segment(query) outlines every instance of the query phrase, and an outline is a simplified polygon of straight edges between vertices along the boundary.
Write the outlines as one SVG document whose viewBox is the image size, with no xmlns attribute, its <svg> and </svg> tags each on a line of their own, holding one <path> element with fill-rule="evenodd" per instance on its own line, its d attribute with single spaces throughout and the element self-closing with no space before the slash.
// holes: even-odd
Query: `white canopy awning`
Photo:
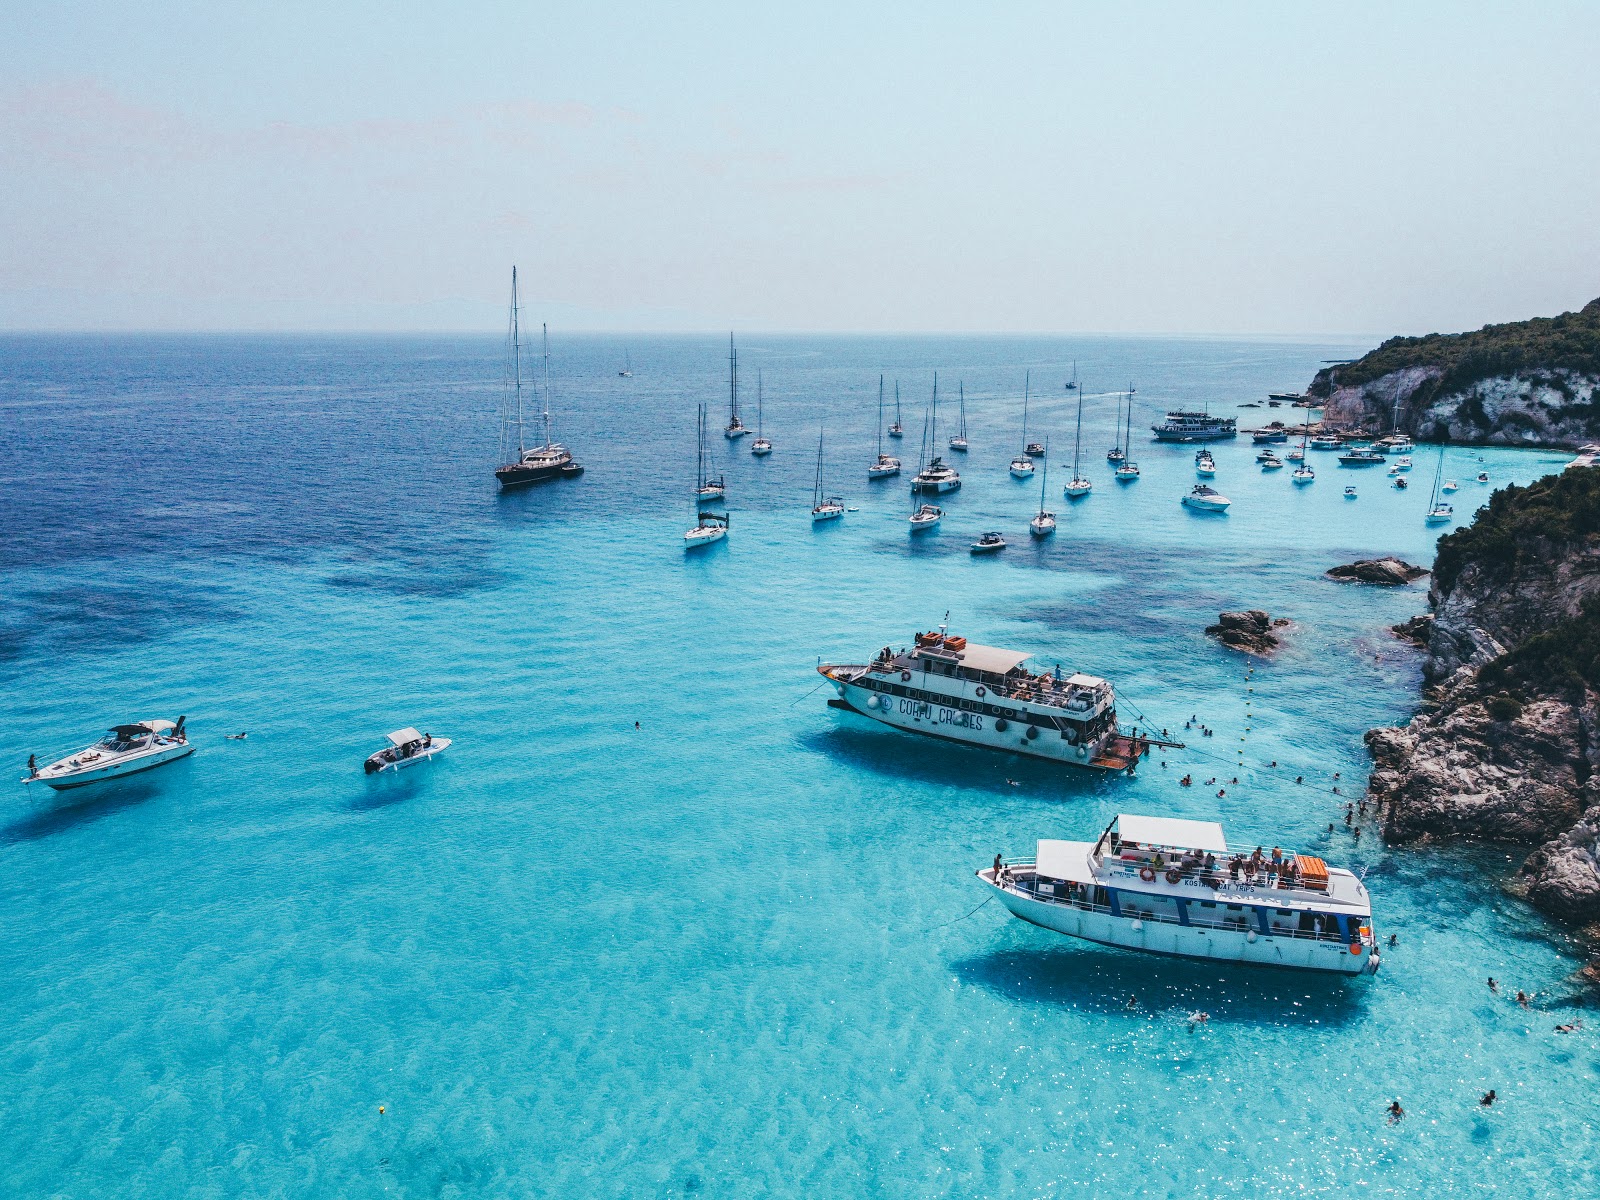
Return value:
<svg viewBox="0 0 1600 1200">
<path fill-rule="evenodd" d="M 411 742 L 422 740 L 423 735 L 414 728 L 407 727 L 388 734 L 388 739 L 394 746 L 398 747 Z"/>
<path fill-rule="evenodd" d="M 139 724 L 144 728 L 154 733 L 162 733 L 176 728 L 175 723 L 169 720 L 161 719 L 141 721 Z"/>
<path fill-rule="evenodd" d="M 1093 879 L 1088 857 L 1093 848 L 1089 843 L 1059 840 L 1039 840 L 1036 847 L 1035 870 L 1038 875 L 1050 879 L 1069 880 L 1087 883 Z"/>
<path fill-rule="evenodd" d="M 959 655 L 960 665 L 973 670 L 1003 675 L 1026 660 L 1029 655 L 999 648 L 973 644 L 969 643 Z"/>
<path fill-rule="evenodd" d="M 1227 848 L 1222 827 L 1216 823 L 1164 817 L 1152 817 L 1122 814 L 1117 817 L 1117 828 L 1122 840 L 1170 848 L 1194 849 L 1225 855 Z"/>
</svg>

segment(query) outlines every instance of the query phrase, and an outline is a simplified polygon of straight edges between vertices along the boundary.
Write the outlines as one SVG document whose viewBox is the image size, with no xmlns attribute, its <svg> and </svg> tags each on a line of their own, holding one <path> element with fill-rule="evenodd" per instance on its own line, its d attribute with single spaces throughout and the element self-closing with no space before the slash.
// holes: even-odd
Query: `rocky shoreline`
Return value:
<svg viewBox="0 0 1600 1200">
<path fill-rule="evenodd" d="M 1431 615 L 1396 626 L 1396 633 L 1425 646 L 1426 709 L 1405 726 L 1370 730 L 1366 737 L 1374 762 L 1367 795 L 1384 806 L 1383 836 L 1390 844 L 1469 836 L 1522 845 L 1528 855 L 1507 888 L 1558 919 L 1600 932 L 1600 660 L 1600 470 L 1546 477 L 1529 487 L 1499 491 L 1472 525 L 1443 538 L 1429 592 Z"/>
<path fill-rule="evenodd" d="M 1280 647 L 1282 641 L 1275 632 L 1292 624 L 1287 618 L 1273 618 L 1264 610 L 1247 610 L 1240 612 L 1220 612 L 1218 623 L 1206 628 L 1204 632 L 1229 648 L 1260 656 L 1268 656 Z"/>
</svg>

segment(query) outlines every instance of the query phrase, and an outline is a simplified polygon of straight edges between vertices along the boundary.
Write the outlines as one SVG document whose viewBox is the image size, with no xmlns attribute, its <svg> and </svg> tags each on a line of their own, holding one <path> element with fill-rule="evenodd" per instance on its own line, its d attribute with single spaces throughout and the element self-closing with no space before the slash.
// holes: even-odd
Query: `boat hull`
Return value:
<svg viewBox="0 0 1600 1200">
<path fill-rule="evenodd" d="M 1038 900 L 998 886 L 985 877 L 984 882 L 992 888 L 1013 915 L 1043 929 L 1111 947 L 1203 961 L 1239 963 L 1353 976 L 1375 970 L 1370 952 L 1351 954 L 1345 943 L 1327 940 L 1263 935 L 1250 931 L 1189 926 L 1124 917 L 1056 902 Z"/>
<path fill-rule="evenodd" d="M 685 547 L 691 549 L 711 544 L 724 539 L 727 533 L 726 529 L 717 528 L 715 529 L 698 529 L 689 531 L 684 534 Z"/>
<path fill-rule="evenodd" d="M 919 494 L 943 494 L 960 489 L 961 483 L 959 479 L 952 480 L 914 480 L 912 484 L 912 492 Z"/>
<path fill-rule="evenodd" d="M 881 466 L 873 465 L 867 469 L 868 479 L 875 479 L 887 478 L 898 475 L 901 469 L 898 465 L 892 466 Z"/>
<path fill-rule="evenodd" d="M 533 467 L 511 464 L 496 470 L 495 475 L 502 490 L 519 487 L 581 473 L 581 468 L 574 472 L 568 472 L 563 464 L 544 465 Z"/>
<path fill-rule="evenodd" d="M 24 782 L 43 782 L 53 790 L 64 791 L 146 771 L 186 757 L 194 751 L 193 744 L 183 743 L 146 754 L 122 759 L 99 767 L 92 767 L 83 771 L 57 777 L 38 777 Z"/>
</svg>

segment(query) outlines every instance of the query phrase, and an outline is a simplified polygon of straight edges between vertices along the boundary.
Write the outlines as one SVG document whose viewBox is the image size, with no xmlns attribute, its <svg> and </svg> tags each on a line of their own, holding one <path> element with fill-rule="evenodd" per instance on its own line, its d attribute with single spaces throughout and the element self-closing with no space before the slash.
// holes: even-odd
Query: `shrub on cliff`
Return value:
<svg viewBox="0 0 1600 1200">
<path fill-rule="evenodd" d="M 1561 543 L 1600 533 L 1600 468 L 1567 470 L 1538 480 L 1525 487 L 1512 485 L 1494 492 L 1487 505 L 1478 510 L 1472 523 L 1440 538 L 1434 570 L 1435 579 L 1442 592 L 1451 591 L 1463 567 L 1474 562 L 1491 580 L 1511 577 L 1524 555 L 1543 553 L 1539 540 Z"/>
<path fill-rule="evenodd" d="M 1511 650 L 1485 665 L 1478 675 L 1479 684 L 1489 689 L 1524 683 L 1536 691 L 1556 691 L 1581 694 L 1587 689 L 1600 689 L 1600 596 L 1586 600 L 1579 616 L 1562 621 L 1552 628 L 1533 635 Z M 1490 713 L 1498 720 L 1513 719 L 1496 714 L 1494 705 L 1504 700 L 1520 709 L 1515 698 L 1502 695 L 1490 700 Z"/>
</svg>

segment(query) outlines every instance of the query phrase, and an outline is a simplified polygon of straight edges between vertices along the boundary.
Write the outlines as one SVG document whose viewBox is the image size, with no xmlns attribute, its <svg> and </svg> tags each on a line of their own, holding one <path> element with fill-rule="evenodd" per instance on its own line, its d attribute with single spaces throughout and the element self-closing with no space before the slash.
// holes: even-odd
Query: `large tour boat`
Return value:
<svg viewBox="0 0 1600 1200">
<path fill-rule="evenodd" d="M 885 647 L 867 664 L 823 663 L 816 669 L 833 683 L 838 696 L 828 703 L 900 729 L 990 749 L 1017 753 L 1103 772 L 1131 770 L 1150 745 L 1172 744 L 1118 729 L 1113 686 L 1104 679 L 1082 673 L 1028 672 L 1025 653 L 969 643 L 964 637 L 947 636 L 943 626 L 938 632 L 918 633 L 910 650 Z"/>
<path fill-rule="evenodd" d="M 1237 418 L 1214 416 L 1204 412 L 1170 411 L 1164 422 L 1151 427 L 1156 440 L 1164 442 L 1197 442 L 1233 438 L 1237 436 Z"/>
<path fill-rule="evenodd" d="M 1357 975 L 1378 970 L 1379 957 L 1369 895 L 1361 880 L 1347 870 L 1329 867 L 1321 858 L 1273 849 L 1269 859 L 1258 846 L 1251 855 L 1230 852 L 1219 823 L 1120 814 L 1094 843 L 1040 839 L 1033 860 L 997 865 L 976 872 L 1016 917 L 1045 929 L 1105 945 L 1178 957 Z"/>
</svg>

